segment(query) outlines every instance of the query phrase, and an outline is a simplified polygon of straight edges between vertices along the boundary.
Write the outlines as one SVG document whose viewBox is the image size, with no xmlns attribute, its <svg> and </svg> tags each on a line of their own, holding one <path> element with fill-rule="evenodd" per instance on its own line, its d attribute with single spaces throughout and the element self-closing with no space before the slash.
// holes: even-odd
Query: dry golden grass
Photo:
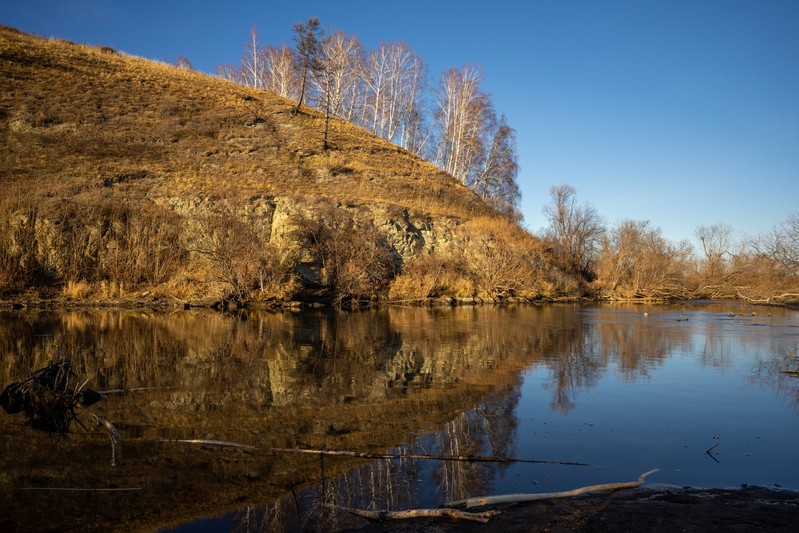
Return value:
<svg viewBox="0 0 799 533">
<path fill-rule="evenodd" d="M 79 191 L 104 192 L 97 185 L 126 186 L 132 192 L 154 197 L 195 196 L 245 199 L 255 194 L 325 197 L 340 202 L 400 204 L 430 214 L 465 218 L 491 212 L 472 192 L 441 171 L 405 151 L 350 124 L 333 119 L 329 138 L 334 149 L 322 151 L 323 115 L 306 107 L 298 117 L 290 114 L 293 102 L 207 75 L 98 48 L 29 36 L 3 26 L 0 30 L 0 53 L 4 59 L 0 68 L 0 116 L 7 139 L 1 170 L 3 182 L 18 181 L 42 194 L 69 196 Z M 123 176 L 138 175 L 138 182 Z"/>
</svg>

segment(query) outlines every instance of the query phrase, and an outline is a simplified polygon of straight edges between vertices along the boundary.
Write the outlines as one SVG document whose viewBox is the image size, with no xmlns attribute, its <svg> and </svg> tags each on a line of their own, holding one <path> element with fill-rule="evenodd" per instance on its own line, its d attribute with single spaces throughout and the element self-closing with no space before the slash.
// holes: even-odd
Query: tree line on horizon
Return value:
<svg viewBox="0 0 799 533">
<path fill-rule="evenodd" d="M 325 112 L 324 149 L 331 148 L 327 125 L 330 115 L 350 122 L 431 162 L 470 188 L 488 204 L 517 221 L 522 218 L 518 208 L 520 193 L 516 179 L 519 171 L 515 130 L 508 125 L 505 115 L 496 112 L 490 95 L 481 88 L 482 79 L 479 67 L 467 66 L 446 70 L 435 87 L 429 86 L 427 65 L 405 42 L 385 42 L 368 51 L 355 36 L 339 31 L 325 35 L 318 19 L 313 17 L 294 26 L 294 47 L 263 45 L 259 40 L 256 28 L 252 27 L 239 65 L 226 64 L 217 66 L 217 75 L 248 87 L 269 91 L 297 102 L 294 112 L 300 112 L 303 103 Z M 177 64 L 190 68 L 190 62 L 181 56 Z"/>
<path fill-rule="evenodd" d="M 697 226 L 695 235 L 702 248 L 697 250 L 686 240 L 675 243 L 663 237 L 659 228 L 646 221 L 623 220 L 611 227 L 607 226 L 598 211 L 590 203 L 578 203 L 576 190 L 572 185 L 565 184 L 551 187 L 549 203 L 544 207 L 544 214 L 549 223 L 542 236 L 549 247 L 556 265 L 577 284 L 566 292 L 582 293 L 598 299 L 634 299 L 638 298 L 667 299 L 682 298 L 739 299 L 756 303 L 799 302 L 799 212 L 792 213 L 784 220 L 775 224 L 770 231 L 736 240 L 732 226 L 724 223 Z"/>
</svg>

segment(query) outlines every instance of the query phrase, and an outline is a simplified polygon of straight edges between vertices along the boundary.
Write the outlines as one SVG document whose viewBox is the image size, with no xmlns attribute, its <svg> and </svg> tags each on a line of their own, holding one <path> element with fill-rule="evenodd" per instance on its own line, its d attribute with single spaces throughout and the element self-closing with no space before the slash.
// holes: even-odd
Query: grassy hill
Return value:
<svg viewBox="0 0 799 533">
<path fill-rule="evenodd" d="M 349 301 L 392 298 L 538 296 L 558 290 L 551 274 L 543 274 L 540 242 L 499 217 L 470 190 L 429 163 L 347 122 L 333 120 L 330 127 L 331 150 L 322 150 L 323 116 L 307 107 L 298 116 L 291 113 L 294 102 L 207 75 L 122 54 L 110 49 L 33 36 L 0 26 L 0 195 L 0 293 L 96 300 L 153 297 L 195 301 L 202 299 L 239 301 L 307 299 Z M 467 256 L 481 239 L 488 252 L 499 245 L 516 249 L 516 281 L 480 282 Z"/>
</svg>

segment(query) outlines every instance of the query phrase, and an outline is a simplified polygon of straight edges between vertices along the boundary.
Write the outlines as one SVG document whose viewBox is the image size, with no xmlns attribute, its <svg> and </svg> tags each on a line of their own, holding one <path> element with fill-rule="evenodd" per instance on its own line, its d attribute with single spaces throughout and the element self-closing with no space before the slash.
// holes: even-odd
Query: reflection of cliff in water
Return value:
<svg viewBox="0 0 799 533">
<path fill-rule="evenodd" d="M 340 458 L 324 461 L 325 486 L 311 489 L 323 476 L 318 457 L 271 453 L 271 447 L 300 447 L 381 452 L 393 448 L 452 455 L 514 455 L 521 376 L 524 369 L 543 368 L 550 374 L 551 408 L 566 412 L 608 371 L 632 381 L 646 377 L 676 351 L 692 349 L 697 328 L 707 332 L 725 325 L 678 323 L 664 312 L 645 320 L 636 306 L 601 308 L 555 305 L 541 307 L 426 309 L 384 309 L 360 312 L 251 313 L 240 317 L 205 312 L 87 311 L 0 314 L 0 385 L 17 381 L 62 355 L 71 355 L 76 372 L 96 390 L 153 388 L 121 397 L 107 398 L 95 406 L 99 415 L 114 422 L 122 435 L 120 467 L 110 468 L 108 438 L 102 433 L 55 439 L 38 434 L 11 416 L 0 416 L 0 490 L 8 505 L 0 529 L 42 528 L 41 520 L 74 529 L 146 529 L 239 508 L 249 520 L 296 514 L 297 502 L 306 511 L 320 500 L 364 506 L 378 500 L 398 509 L 411 502 L 445 501 L 487 491 L 502 468 L 490 464 L 417 461 L 363 461 Z M 46 487 L 139 488 L 135 495 L 109 492 L 92 496 L 91 518 L 61 525 L 56 511 L 83 517 L 86 494 L 15 490 Z M 704 334 L 706 365 L 724 365 L 729 350 L 723 335 Z M 208 448 L 160 439 L 216 439 L 256 446 L 256 450 Z M 784 381 L 777 367 L 763 361 L 758 379 Z"/>
<path fill-rule="evenodd" d="M 202 312 L 173 313 L 79 311 L 5 315 L 0 323 L 0 349 L 4 353 L 0 377 L 2 384 L 17 380 L 62 355 L 71 355 L 76 372 L 100 390 L 154 388 L 122 397 L 108 397 L 95 407 L 100 415 L 114 422 L 122 435 L 120 466 L 113 470 L 106 436 L 74 434 L 62 440 L 39 435 L 7 415 L 0 419 L 3 488 L 9 499 L 8 526 L 23 529 L 28 521 L 45 520 L 68 529 L 73 523 L 60 524 L 57 513 L 36 512 L 44 508 L 80 516 L 75 494 L 23 491 L 18 488 L 138 488 L 134 497 L 109 492 L 96 496 L 104 501 L 98 522 L 81 523 L 82 529 L 145 527 L 217 512 L 248 501 L 275 497 L 320 478 L 317 459 L 268 452 L 271 447 L 303 447 L 381 451 L 413 439 L 412 435 L 466 422 L 484 398 L 518 389 L 520 371 L 529 363 L 530 350 L 500 349 L 507 337 L 495 319 L 483 321 L 469 309 L 442 314 L 437 311 L 416 309 L 371 311 L 360 313 L 253 313 L 241 318 Z M 174 442 L 162 442 L 161 438 L 225 440 L 255 446 L 255 451 L 206 448 Z M 329 463 L 327 475 L 338 474 L 363 461 L 339 460 Z M 514 424 L 511 408 L 493 423 L 498 427 Z M 482 430 L 492 440 L 501 440 L 501 433 Z"/>
</svg>

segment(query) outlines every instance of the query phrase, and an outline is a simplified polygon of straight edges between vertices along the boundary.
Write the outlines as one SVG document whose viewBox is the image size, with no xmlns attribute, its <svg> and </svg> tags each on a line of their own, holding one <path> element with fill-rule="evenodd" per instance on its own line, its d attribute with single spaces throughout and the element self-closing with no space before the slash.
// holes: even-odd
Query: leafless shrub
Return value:
<svg viewBox="0 0 799 533">
<path fill-rule="evenodd" d="M 392 251 L 383 235 L 370 223 L 356 223 L 350 214 L 344 210 L 327 205 L 314 213 L 314 220 L 302 215 L 296 220 L 297 233 L 308 245 L 310 250 L 322 268 L 322 283 L 332 291 L 334 303 L 338 306 L 376 300 L 380 295 L 384 294 L 395 270 Z"/>
<path fill-rule="evenodd" d="M 223 300 L 244 303 L 254 298 L 264 299 L 289 297 L 298 288 L 294 268 L 296 261 L 296 250 L 262 242 L 254 228 L 230 213 L 220 213 L 207 216 L 200 220 L 192 242 L 187 245 L 188 249 L 206 259 L 208 267 L 207 274 L 210 281 L 221 282 L 229 288 L 228 292 L 222 296 Z"/>
<path fill-rule="evenodd" d="M 542 255 L 543 247 L 539 240 L 528 234 L 503 216 L 496 218 L 476 218 L 459 227 L 456 243 L 460 251 L 462 260 L 473 278 L 478 295 L 494 298 L 500 298 L 518 296 L 533 297 L 539 294 L 544 280 L 547 266 Z"/>
<path fill-rule="evenodd" d="M 603 236 L 601 248 L 596 267 L 597 277 L 594 286 L 602 296 L 613 298 L 675 298 L 688 296 L 687 273 L 692 250 L 686 241 L 675 245 L 662 236 L 659 228 L 652 227 L 648 221 L 632 221 L 628 220 L 620 223 Z"/>
</svg>

